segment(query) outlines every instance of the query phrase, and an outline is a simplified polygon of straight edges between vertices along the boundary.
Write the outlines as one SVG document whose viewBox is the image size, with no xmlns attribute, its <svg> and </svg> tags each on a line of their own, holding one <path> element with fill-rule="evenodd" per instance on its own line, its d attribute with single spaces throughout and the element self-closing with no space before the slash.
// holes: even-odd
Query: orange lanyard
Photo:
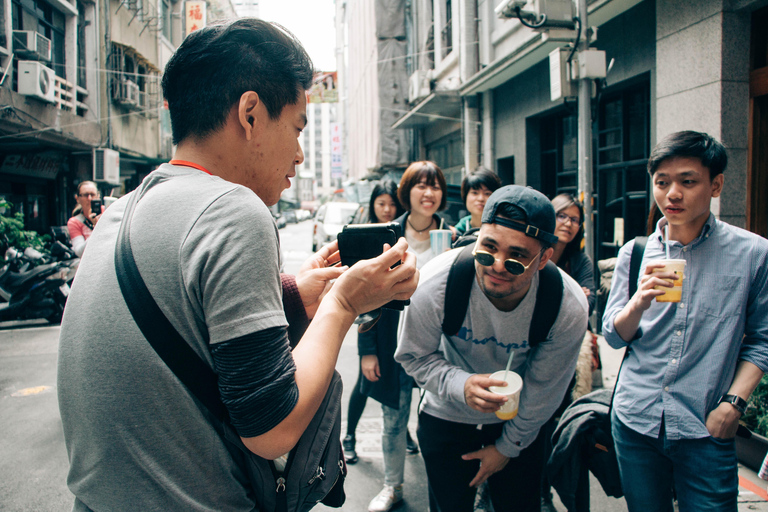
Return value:
<svg viewBox="0 0 768 512">
<path fill-rule="evenodd" d="M 212 176 L 212 173 L 203 167 L 199 165 L 192 162 L 181 160 L 172 159 L 168 162 L 172 165 L 185 166 L 197 169 L 206 173 Z"/>
</svg>

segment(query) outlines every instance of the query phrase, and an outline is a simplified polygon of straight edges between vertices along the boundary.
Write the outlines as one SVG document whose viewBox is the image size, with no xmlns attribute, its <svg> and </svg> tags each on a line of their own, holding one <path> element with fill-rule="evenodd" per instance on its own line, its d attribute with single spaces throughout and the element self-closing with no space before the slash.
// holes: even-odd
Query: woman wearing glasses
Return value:
<svg viewBox="0 0 768 512">
<path fill-rule="evenodd" d="M 78 184 L 76 196 L 77 205 L 72 212 L 72 217 L 68 220 L 67 225 L 73 249 L 77 256 L 81 257 L 84 251 L 87 241 L 99 219 L 104 208 L 100 206 L 98 212 L 92 211 L 91 204 L 92 200 L 100 199 L 99 191 L 96 184 L 91 181 L 84 181 Z"/>
<path fill-rule="evenodd" d="M 570 194 L 565 193 L 557 196 L 551 201 L 556 213 L 556 226 L 554 234 L 558 237 L 551 260 L 572 277 L 582 288 L 587 298 L 590 316 L 596 303 L 596 298 L 593 265 L 592 261 L 584 252 L 582 247 L 583 235 L 583 220 L 584 216 L 582 204 Z M 542 427 L 540 435 L 545 435 L 545 447 L 547 460 L 552 451 L 551 436 L 563 411 L 574 399 L 591 391 L 592 383 L 592 372 L 599 367 L 599 356 L 597 352 L 596 337 L 588 330 L 585 336 L 573 381 L 561 405 L 552 418 Z M 545 472 L 543 476 L 542 497 L 542 511 L 554 511 L 550 486 Z"/>
</svg>

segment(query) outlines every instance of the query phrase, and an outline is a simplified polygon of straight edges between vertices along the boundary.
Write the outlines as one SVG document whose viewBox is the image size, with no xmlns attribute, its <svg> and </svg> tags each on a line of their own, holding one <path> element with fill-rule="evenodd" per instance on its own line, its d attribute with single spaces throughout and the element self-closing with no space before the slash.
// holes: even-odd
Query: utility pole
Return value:
<svg viewBox="0 0 768 512">
<path fill-rule="evenodd" d="M 579 79 L 578 96 L 578 183 L 580 199 L 584 207 L 584 227 L 585 251 L 592 261 L 595 261 L 593 209 L 593 175 L 592 150 L 592 110 L 591 105 L 592 79 L 587 77 Z M 580 29 L 577 52 L 586 52 L 589 48 L 588 23 L 587 0 L 578 0 L 578 14 Z"/>
</svg>

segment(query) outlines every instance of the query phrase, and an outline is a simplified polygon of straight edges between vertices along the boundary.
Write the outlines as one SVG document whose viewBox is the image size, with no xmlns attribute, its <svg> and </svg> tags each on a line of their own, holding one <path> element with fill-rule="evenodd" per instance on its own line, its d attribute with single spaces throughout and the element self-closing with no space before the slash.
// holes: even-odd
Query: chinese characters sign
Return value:
<svg viewBox="0 0 768 512">
<path fill-rule="evenodd" d="M 206 24 L 206 5 L 205 1 L 189 0 L 185 4 L 185 17 L 186 21 L 185 26 L 185 35 L 189 35 L 193 31 L 203 28 Z"/>
<path fill-rule="evenodd" d="M 342 142 L 341 125 L 338 123 L 330 123 L 331 137 L 331 178 L 342 178 Z"/>
</svg>

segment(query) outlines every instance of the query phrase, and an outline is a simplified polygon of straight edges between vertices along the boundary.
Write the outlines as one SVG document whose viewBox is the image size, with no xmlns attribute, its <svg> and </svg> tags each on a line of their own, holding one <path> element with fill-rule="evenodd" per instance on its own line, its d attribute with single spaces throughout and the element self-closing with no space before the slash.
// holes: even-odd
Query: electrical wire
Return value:
<svg viewBox="0 0 768 512">
<path fill-rule="evenodd" d="M 536 24 L 531 24 L 525 21 L 521 14 L 521 10 L 520 7 L 515 7 L 515 12 L 521 24 L 529 28 L 536 29 L 541 28 L 546 22 L 547 18 L 547 14 L 542 14 L 540 21 L 535 23 Z"/>
<path fill-rule="evenodd" d="M 581 22 L 580 17 L 574 17 L 574 21 L 577 23 L 576 37 L 572 43 L 573 47 L 571 51 L 567 60 L 567 63 L 570 64 L 575 53 L 578 47 L 578 44 L 580 40 L 581 32 Z M 585 36 L 586 38 L 586 33 Z"/>
</svg>

